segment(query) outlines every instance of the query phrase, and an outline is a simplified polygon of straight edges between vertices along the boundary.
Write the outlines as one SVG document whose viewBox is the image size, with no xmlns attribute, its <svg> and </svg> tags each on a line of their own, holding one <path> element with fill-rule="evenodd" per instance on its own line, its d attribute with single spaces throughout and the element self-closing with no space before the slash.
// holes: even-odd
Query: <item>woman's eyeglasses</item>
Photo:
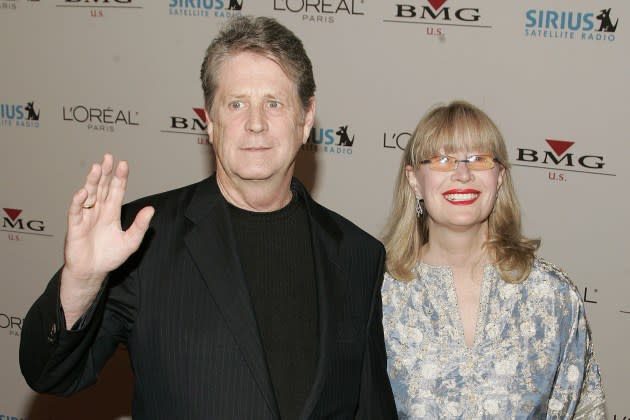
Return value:
<svg viewBox="0 0 630 420">
<path fill-rule="evenodd" d="M 491 169 L 495 167 L 496 163 L 500 163 L 498 159 L 490 155 L 472 155 L 465 159 L 457 159 L 452 156 L 436 156 L 419 162 L 419 163 L 428 165 L 431 170 L 440 171 L 444 171 L 442 172 L 457 170 L 459 163 L 465 163 L 470 170 L 479 171 Z"/>
</svg>

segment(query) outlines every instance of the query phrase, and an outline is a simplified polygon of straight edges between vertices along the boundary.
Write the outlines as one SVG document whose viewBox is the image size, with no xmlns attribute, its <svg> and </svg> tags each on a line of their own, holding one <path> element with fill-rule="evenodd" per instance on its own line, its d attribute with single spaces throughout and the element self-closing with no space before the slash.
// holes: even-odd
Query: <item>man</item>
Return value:
<svg viewBox="0 0 630 420">
<path fill-rule="evenodd" d="M 125 161 L 115 166 L 109 154 L 88 173 L 84 187 L 74 195 L 69 211 L 64 265 L 25 317 L 19 358 L 26 381 L 37 391 L 68 395 L 94 382 L 101 367 L 120 342 L 127 346 L 135 375 L 133 419 L 304 419 L 397 418 L 387 374 L 381 320 L 380 291 L 384 253 L 382 245 L 348 221 L 314 202 L 299 182 L 292 177 L 296 155 L 309 136 L 315 113 L 314 83 L 311 64 L 298 37 L 273 19 L 240 17 L 230 21 L 208 48 L 201 68 L 209 135 L 216 154 L 216 174 L 194 185 L 138 200 L 121 208 L 128 172 Z"/>
</svg>

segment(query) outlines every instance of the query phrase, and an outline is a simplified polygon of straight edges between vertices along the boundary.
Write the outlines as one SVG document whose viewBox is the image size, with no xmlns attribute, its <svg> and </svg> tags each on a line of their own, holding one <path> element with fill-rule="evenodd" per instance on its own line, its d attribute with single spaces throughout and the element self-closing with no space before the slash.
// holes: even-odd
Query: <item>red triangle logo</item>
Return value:
<svg viewBox="0 0 630 420">
<path fill-rule="evenodd" d="M 3 208 L 3 209 L 8 216 L 9 216 L 12 221 L 15 221 L 20 214 L 21 214 L 22 210 L 20 209 Z"/>
<path fill-rule="evenodd" d="M 576 142 L 564 140 L 560 140 L 546 139 L 546 141 L 550 146 L 556 154 L 558 156 L 560 156 L 574 144 Z"/>
<path fill-rule="evenodd" d="M 436 11 L 441 8 L 441 6 L 447 1 L 445 0 L 428 0 L 428 1 L 433 8 Z"/>
<path fill-rule="evenodd" d="M 205 110 L 202 108 L 193 108 L 194 111 L 197 115 L 204 123 L 207 122 L 206 119 Z"/>
</svg>

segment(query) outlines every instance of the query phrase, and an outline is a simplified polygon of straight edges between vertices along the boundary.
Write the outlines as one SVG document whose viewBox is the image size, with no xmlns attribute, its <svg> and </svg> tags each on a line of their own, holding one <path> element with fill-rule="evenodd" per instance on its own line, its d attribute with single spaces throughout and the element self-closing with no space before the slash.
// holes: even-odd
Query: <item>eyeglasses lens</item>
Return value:
<svg viewBox="0 0 630 420">
<path fill-rule="evenodd" d="M 429 164 L 430 169 L 441 171 L 451 171 L 456 169 L 460 163 L 466 164 L 470 170 L 474 170 L 476 171 L 492 169 L 495 165 L 495 160 L 492 156 L 486 155 L 474 155 L 464 160 L 459 160 L 451 156 L 437 156 L 427 160 L 425 162 Z"/>
</svg>

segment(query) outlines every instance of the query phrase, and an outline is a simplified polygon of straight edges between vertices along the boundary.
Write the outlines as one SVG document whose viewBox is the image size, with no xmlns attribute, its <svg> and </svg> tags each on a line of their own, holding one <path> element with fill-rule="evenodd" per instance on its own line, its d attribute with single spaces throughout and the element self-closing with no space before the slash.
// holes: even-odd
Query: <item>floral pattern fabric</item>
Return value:
<svg viewBox="0 0 630 420">
<path fill-rule="evenodd" d="M 605 418 L 604 398 L 598 365 L 594 356 L 590 330 L 586 321 L 583 301 L 577 289 L 560 269 L 538 257 L 528 278 L 521 284 L 510 284 L 503 281 L 493 266 L 486 266 L 483 277 L 474 342 L 470 347 L 466 347 L 451 268 L 420 264 L 415 268 L 416 280 L 401 282 L 386 274 L 383 285 L 383 322 L 388 359 L 388 369 L 400 419 L 601 419 Z"/>
</svg>

